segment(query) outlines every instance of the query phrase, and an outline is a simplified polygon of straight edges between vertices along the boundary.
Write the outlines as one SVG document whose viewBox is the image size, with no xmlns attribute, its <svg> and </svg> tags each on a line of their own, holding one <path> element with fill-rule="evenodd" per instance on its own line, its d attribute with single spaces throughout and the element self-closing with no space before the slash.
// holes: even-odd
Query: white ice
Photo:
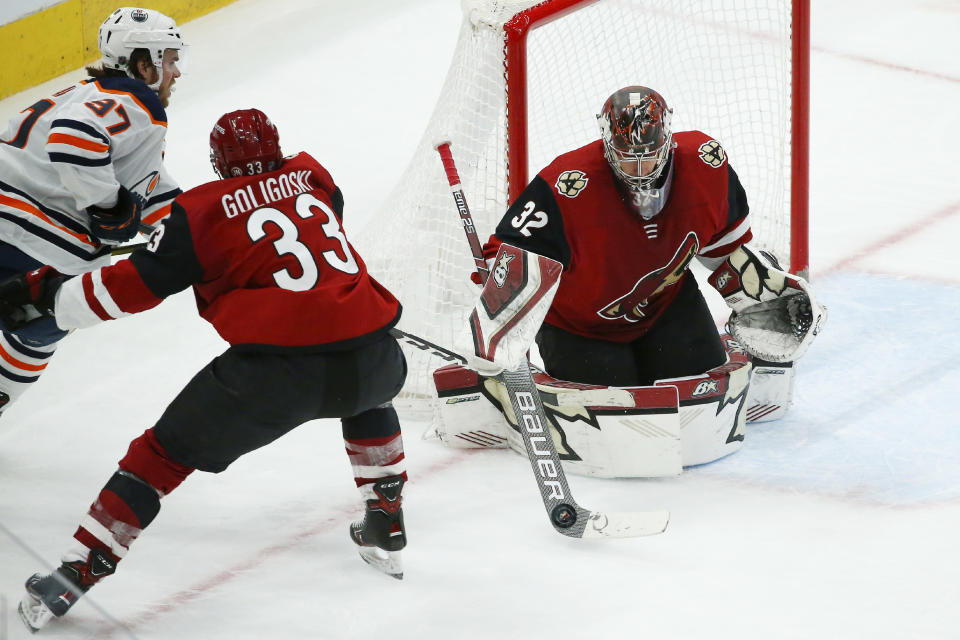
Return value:
<svg viewBox="0 0 960 640">
<path fill-rule="evenodd" d="M 800 364 L 794 407 L 783 421 L 749 428 L 743 450 L 724 460 L 658 481 L 569 478 L 581 504 L 609 510 L 669 508 L 674 516 L 666 533 L 652 538 L 587 542 L 557 536 L 546 520 L 526 461 L 509 451 L 463 452 L 420 439 L 423 424 L 405 424 L 409 481 L 405 504 L 409 537 L 403 582 L 378 574 L 361 562 L 345 531 L 360 507 L 336 421 L 311 422 L 218 475 L 196 474 L 163 501 L 163 509 L 112 577 L 96 587 L 69 615 L 40 632 L 49 638 L 228 639 L 265 638 L 384 639 L 589 637 L 679 639 L 944 639 L 960 637 L 960 421 L 953 395 L 960 387 L 960 168 L 960 47 L 960 5 L 953 0 L 813 2 L 811 190 L 813 282 L 831 314 L 827 328 Z M 459 3 L 449 0 L 280 1 L 242 0 L 183 27 L 193 47 L 191 67 L 169 109 L 168 166 L 186 188 L 211 179 L 206 140 L 214 119 L 229 109 L 257 106 L 276 120 L 286 150 L 307 149 L 329 168 L 346 194 L 346 233 L 357 233 L 385 199 L 425 127 L 447 69 L 460 21 Z M 149 427 L 192 374 L 225 347 L 210 327 L 197 317 L 189 294 L 179 294 L 152 312 L 80 332 L 66 339 L 42 380 L 0 421 L 0 639 L 29 637 L 14 613 L 25 577 L 56 562 L 84 512 L 133 438 Z M 2 120 L 44 95 L 81 77 L 78 71 L 0 102 Z"/>
</svg>

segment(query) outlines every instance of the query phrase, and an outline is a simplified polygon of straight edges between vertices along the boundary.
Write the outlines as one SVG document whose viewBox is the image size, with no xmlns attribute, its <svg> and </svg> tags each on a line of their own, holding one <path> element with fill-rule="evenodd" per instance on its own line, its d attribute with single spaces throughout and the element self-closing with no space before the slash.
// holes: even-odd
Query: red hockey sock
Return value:
<svg viewBox="0 0 960 640">
<path fill-rule="evenodd" d="M 407 480 L 402 439 L 401 434 L 397 433 L 389 436 L 361 439 L 344 439 L 345 447 L 351 463 L 357 487 L 373 483 L 380 478 L 398 475 Z"/>
<path fill-rule="evenodd" d="M 160 498 L 175 489 L 194 470 L 171 460 L 154 436 L 152 429 L 148 429 L 144 434 L 132 441 L 126 455 L 119 463 L 120 468 L 102 489 L 75 533 L 73 537 L 87 549 L 102 548 L 117 562 L 124 556 L 130 545 L 152 521 L 160 510 Z M 68 556 L 72 559 L 84 559 L 74 557 L 83 554 L 78 550 L 72 550 Z"/>
</svg>

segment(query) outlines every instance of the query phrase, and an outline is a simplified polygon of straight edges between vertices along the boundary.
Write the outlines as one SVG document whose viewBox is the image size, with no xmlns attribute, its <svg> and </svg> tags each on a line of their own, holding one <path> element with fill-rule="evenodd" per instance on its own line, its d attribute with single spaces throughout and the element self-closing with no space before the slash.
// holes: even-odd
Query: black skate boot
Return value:
<svg viewBox="0 0 960 640">
<path fill-rule="evenodd" d="M 401 491 L 404 483 L 403 476 L 389 476 L 374 483 L 372 488 L 377 498 L 368 500 L 363 520 L 352 523 L 350 527 L 350 538 L 360 547 L 359 552 L 363 559 L 376 568 L 398 579 L 403 577 L 400 552 L 406 545 L 406 538 L 403 519 Z"/>
<path fill-rule="evenodd" d="M 19 604 L 18 613 L 31 632 L 35 632 L 44 626 L 54 617 L 62 617 L 82 595 L 101 579 L 115 572 L 116 563 L 106 551 L 94 548 L 90 553 L 86 562 L 76 561 L 62 564 L 55 572 L 46 576 L 35 574 L 25 582 L 26 594 Z"/>
</svg>

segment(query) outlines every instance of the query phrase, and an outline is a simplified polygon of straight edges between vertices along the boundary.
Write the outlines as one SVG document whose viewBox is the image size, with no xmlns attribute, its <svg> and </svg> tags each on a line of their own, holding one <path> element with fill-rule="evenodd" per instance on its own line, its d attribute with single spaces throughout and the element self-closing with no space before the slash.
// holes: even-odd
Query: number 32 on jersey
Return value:
<svg viewBox="0 0 960 640">
<path fill-rule="evenodd" d="M 511 219 L 511 224 L 521 234 L 526 237 L 531 237 L 531 229 L 543 228 L 549 221 L 548 215 L 542 211 L 536 211 L 536 204 L 532 201 L 528 201 L 524 206 L 523 211 Z"/>
<path fill-rule="evenodd" d="M 299 238 L 299 230 L 294 222 L 278 209 L 271 207 L 263 207 L 251 213 L 247 220 L 246 229 L 251 240 L 255 243 L 267 236 L 266 223 L 272 223 L 280 229 L 282 235 L 272 242 L 278 256 L 291 255 L 298 261 L 302 274 L 294 278 L 287 269 L 281 269 L 273 273 L 274 280 L 279 287 L 293 291 L 305 291 L 317 286 L 319 275 L 319 268 L 311 251 Z M 295 203 L 296 214 L 304 220 L 313 217 L 318 208 L 328 219 L 321 225 L 325 237 L 339 242 L 344 258 L 333 250 L 323 251 L 320 255 L 331 267 L 349 275 L 359 273 L 359 266 L 351 251 L 337 218 L 328 205 L 310 193 L 303 193 L 298 196 Z"/>
</svg>

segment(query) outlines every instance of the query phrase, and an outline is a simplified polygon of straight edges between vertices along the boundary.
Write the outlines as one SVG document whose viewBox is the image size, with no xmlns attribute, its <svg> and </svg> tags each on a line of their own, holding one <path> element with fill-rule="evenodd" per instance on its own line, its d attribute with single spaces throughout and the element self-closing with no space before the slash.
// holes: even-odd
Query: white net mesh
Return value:
<svg viewBox="0 0 960 640">
<path fill-rule="evenodd" d="M 791 85 L 791 3 L 783 0 L 599 0 L 531 31 L 527 39 L 528 179 L 558 155 L 599 137 L 595 116 L 606 98 L 619 87 L 640 83 L 659 91 L 674 110 L 674 131 L 698 129 L 721 141 L 747 192 L 757 244 L 774 252 L 789 265 L 790 111 Z M 386 206 L 355 241 L 373 274 L 399 297 L 405 308 L 400 328 L 445 347 L 461 329 L 479 291 L 468 279 L 474 265 L 435 146 L 442 139 L 451 140 L 451 148 L 481 241 L 485 241 L 508 206 L 507 138 L 504 25 L 517 13 L 539 3 L 522 0 L 463 0 L 464 18 L 456 51 L 437 105 L 421 143 Z M 423 353 L 408 353 L 409 375 L 404 395 L 418 405 L 433 396 L 432 370 L 447 363 Z"/>
</svg>

